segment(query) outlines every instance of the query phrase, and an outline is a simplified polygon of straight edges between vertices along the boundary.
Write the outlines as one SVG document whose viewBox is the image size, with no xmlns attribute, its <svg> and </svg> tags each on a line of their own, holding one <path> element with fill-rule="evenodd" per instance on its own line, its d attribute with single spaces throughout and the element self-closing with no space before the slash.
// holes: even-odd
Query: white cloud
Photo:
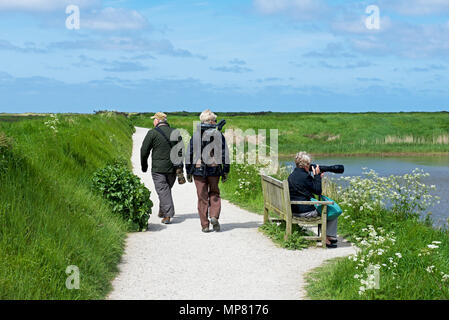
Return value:
<svg viewBox="0 0 449 320">
<path fill-rule="evenodd" d="M 387 32 L 373 34 L 357 35 L 360 37 L 352 37 L 351 41 L 355 50 L 366 54 L 381 55 L 387 55 L 389 54 L 413 59 L 418 58 L 441 57 L 446 57 L 449 53 L 449 28 L 444 25 L 413 25 L 402 23 L 394 23 Z"/>
<path fill-rule="evenodd" d="M 339 19 L 332 22 L 331 27 L 334 32 L 341 32 L 355 34 L 369 34 L 386 32 L 392 27 L 392 23 L 391 19 L 387 16 L 380 16 L 380 30 L 372 30 L 367 28 L 365 23 L 368 16 L 365 15 L 358 18 L 354 16 L 345 17 L 345 19 Z"/>
<path fill-rule="evenodd" d="M 135 10 L 131 10 L 120 8 L 112 8 L 108 7 L 101 10 L 102 11 L 95 12 L 84 17 L 81 17 L 81 28 L 85 28 L 90 29 L 107 31 L 124 30 L 137 30 L 142 29 L 149 26 L 148 20 Z"/>
<path fill-rule="evenodd" d="M 85 8 L 98 6 L 101 4 L 101 0 L 0 0 L 0 11 L 17 11 L 40 12 L 45 12 L 50 11 L 61 10 L 65 9 L 69 5 L 77 5 L 82 8 Z"/>
<path fill-rule="evenodd" d="M 0 11 L 38 12 L 41 13 L 59 11 L 65 13 L 65 10 L 68 5 L 76 5 L 80 7 L 81 11 L 80 19 L 81 28 L 106 31 L 125 30 L 139 30 L 149 26 L 147 19 L 135 10 L 120 8 L 113 8 L 111 7 L 101 8 L 102 0 L 14 0 L 0 0 Z"/>
<path fill-rule="evenodd" d="M 383 6 L 392 8 L 401 14 L 406 15 L 423 15 L 434 14 L 445 13 L 449 12 L 449 0 L 399 0 L 395 1 L 387 0 L 389 1 L 384 0 Z"/>
<path fill-rule="evenodd" d="M 317 16 L 321 16 L 327 9 L 326 4 L 321 0 L 253 0 L 253 3 L 256 9 L 263 14 L 268 14 L 266 15 L 284 13 L 293 16 L 294 18 L 308 20 L 315 18 Z"/>
</svg>

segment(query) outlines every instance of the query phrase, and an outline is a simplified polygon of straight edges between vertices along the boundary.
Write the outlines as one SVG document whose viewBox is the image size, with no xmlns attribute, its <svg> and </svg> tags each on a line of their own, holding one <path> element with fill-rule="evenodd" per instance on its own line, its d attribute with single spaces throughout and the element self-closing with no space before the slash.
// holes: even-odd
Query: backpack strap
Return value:
<svg viewBox="0 0 449 320">
<path fill-rule="evenodd" d="M 158 127 L 156 127 L 155 130 L 161 134 L 165 139 L 169 145 L 171 149 L 172 146 L 173 148 L 173 146 L 171 142 L 164 132 Z"/>
<path fill-rule="evenodd" d="M 155 127 L 155 130 L 162 135 L 167 142 L 169 144 L 170 148 L 174 147 L 174 145 L 169 139 L 166 135 L 159 127 Z M 173 163 L 174 167 L 178 169 L 178 168 L 182 168 L 183 166 L 181 161 L 181 164 L 177 164 Z"/>
</svg>

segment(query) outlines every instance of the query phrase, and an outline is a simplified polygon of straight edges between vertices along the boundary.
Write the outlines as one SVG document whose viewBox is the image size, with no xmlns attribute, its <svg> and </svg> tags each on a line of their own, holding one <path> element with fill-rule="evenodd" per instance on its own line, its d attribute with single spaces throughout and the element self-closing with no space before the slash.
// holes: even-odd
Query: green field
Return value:
<svg viewBox="0 0 449 320">
<path fill-rule="evenodd" d="M 97 169 L 117 160 L 130 164 L 133 128 L 125 117 L 112 114 L 98 115 L 63 115 L 39 117 L 22 117 L 0 116 L 0 299 L 103 299 L 108 291 L 124 248 L 126 226 L 119 216 L 113 214 L 106 201 L 92 192 L 91 185 L 92 174 Z M 66 268 L 71 265 L 78 266 L 80 273 L 80 290 L 70 290 L 66 289 Z"/>
<path fill-rule="evenodd" d="M 286 113 L 223 113 L 217 112 L 218 120 L 226 119 L 227 123 L 223 130 L 239 128 L 244 131 L 248 129 L 254 129 L 256 134 L 258 129 L 266 129 L 269 137 L 269 129 L 279 129 L 279 156 L 292 156 L 302 149 L 316 155 L 370 155 L 374 154 L 393 155 L 426 153 L 427 154 L 449 154 L 449 112 L 423 113 Z M 192 121 L 199 121 L 199 113 L 174 112 L 176 113 L 168 113 L 168 120 L 172 126 L 185 129 L 192 133 L 193 129 Z M 136 126 L 152 128 L 151 114 L 134 114 L 129 117 Z"/>
<path fill-rule="evenodd" d="M 125 222 L 118 216 L 113 214 L 111 208 L 104 199 L 94 193 L 91 187 L 92 175 L 97 169 L 116 162 L 126 163 L 130 167 L 133 125 L 152 128 L 151 114 L 119 114 L 108 112 L 95 115 L 62 114 L 56 115 L 27 115 L 0 114 L 0 299 L 103 299 L 108 292 L 122 254 L 127 227 Z M 449 112 L 435 113 L 390 113 L 340 114 L 274 113 L 247 114 L 218 113 L 220 119 L 228 120 L 225 128 L 256 129 L 279 129 L 279 149 L 281 156 L 290 156 L 301 149 L 316 154 L 445 154 L 449 154 Z M 349 220 L 342 221 L 340 230 L 348 236 L 369 223 L 375 226 L 391 225 L 388 230 L 398 229 L 397 245 L 390 249 L 401 251 L 407 264 L 397 266 L 405 273 L 411 272 L 424 279 L 419 285 L 421 294 L 414 295 L 414 283 L 406 283 L 407 275 L 390 283 L 404 286 L 399 295 L 394 285 L 377 292 L 363 298 L 382 299 L 448 298 L 447 290 L 437 293 L 439 278 L 426 278 L 434 275 L 416 267 L 419 250 L 434 241 L 442 241 L 439 254 L 430 256 L 423 269 L 433 263 L 440 270 L 448 274 L 447 258 L 447 230 L 436 230 L 416 220 L 399 220 L 388 211 L 381 214 L 356 218 L 357 229 Z M 355 263 L 342 259 L 322 268 L 310 277 L 309 295 L 317 299 L 325 298 L 358 299 L 357 282 L 353 279 L 342 279 L 342 274 L 350 272 L 354 277 Z M 233 165 L 228 182 L 221 185 L 223 197 L 249 210 L 261 213 L 263 200 L 260 188 L 260 179 L 256 166 Z M 199 113 L 168 113 L 171 126 L 187 129 L 192 134 L 192 122 L 198 120 Z M 66 267 L 76 265 L 81 271 L 81 290 L 67 290 L 66 285 Z M 299 249 L 303 244 L 295 240 L 285 244 Z M 285 178 L 285 171 L 277 177 Z"/>
</svg>

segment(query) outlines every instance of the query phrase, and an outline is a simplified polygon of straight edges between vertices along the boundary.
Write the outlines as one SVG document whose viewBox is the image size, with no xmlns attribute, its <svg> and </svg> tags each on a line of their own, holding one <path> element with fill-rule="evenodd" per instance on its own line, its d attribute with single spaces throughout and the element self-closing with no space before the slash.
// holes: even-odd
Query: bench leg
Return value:
<svg viewBox="0 0 449 320">
<path fill-rule="evenodd" d="M 327 207 L 326 205 L 323 207 L 322 216 L 321 234 L 322 248 L 326 249 L 327 228 Z"/>
<path fill-rule="evenodd" d="M 291 214 L 287 214 L 286 217 L 286 229 L 285 233 L 284 240 L 287 240 L 290 235 L 291 237 L 292 231 L 292 218 Z"/>
<path fill-rule="evenodd" d="M 269 223 L 269 211 L 265 206 L 264 209 L 264 223 L 265 225 L 268 221 Z"/>
</svg>

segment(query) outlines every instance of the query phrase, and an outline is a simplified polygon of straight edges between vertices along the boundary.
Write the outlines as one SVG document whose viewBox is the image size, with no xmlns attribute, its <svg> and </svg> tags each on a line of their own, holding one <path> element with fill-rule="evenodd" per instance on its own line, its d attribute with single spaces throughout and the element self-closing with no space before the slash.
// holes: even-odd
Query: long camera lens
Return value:
<svg viewBox="0 0 449 320">
<path fill-rule="evenodd" d="M 323 166 L 322 166 L 320 164 L 320 172 L 324 173 L 325 172 L 330 172 L 338 174 L 343 174 L 344 172 L 344 166 L 342 165 Z M 312 171 L 312 167 L 316 168 L 317 165 L 315 164 L 311 164 L 309 170 Z"/>
</svg>

